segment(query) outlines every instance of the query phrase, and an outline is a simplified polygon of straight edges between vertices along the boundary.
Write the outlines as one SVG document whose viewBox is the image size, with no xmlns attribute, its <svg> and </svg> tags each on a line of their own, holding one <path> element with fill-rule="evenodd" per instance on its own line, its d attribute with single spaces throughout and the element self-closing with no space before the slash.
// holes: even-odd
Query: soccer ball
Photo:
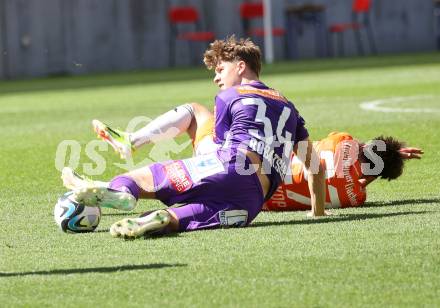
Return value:
<svg viewBox="0 0 440 308">
<path fill-rule="evenodd" d="M 95 230 L 98 225 L 100 221 L 101 215 L 101 211 L 99 207 L 90 207 L 82 205 L 77 202 L 72 200 L 69 198 L 72 194 L 72 192 L 67 192 L 60 198 L 55 206 L 54 211 L 54 217 L 57 224 L 63 232 L 74 233 L 91 232 Z"/>
</svg>

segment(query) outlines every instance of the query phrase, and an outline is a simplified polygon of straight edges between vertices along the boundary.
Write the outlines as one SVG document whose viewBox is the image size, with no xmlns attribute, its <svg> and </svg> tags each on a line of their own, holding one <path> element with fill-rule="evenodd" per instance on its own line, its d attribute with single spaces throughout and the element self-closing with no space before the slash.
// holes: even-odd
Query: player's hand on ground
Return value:
<svg viewBox="0 0 440 308">
<path fill-rule="evenodd" d="M 306 216 L 309 218 L 315 218 L 328 216 L 332 216 L 333 214 L 333 213 L 327 210 L 325 210 L 324 213 L 324 215 L 318 215 L 320 216 L 314 215 L 315 214 L 311 211 L 307 212 Z"/>
<path fill-rule="evenodd" d="M 404 159 L 420 159 L 422 154 L 424 154 L 423 150 L 413 147 L 404 147 L 406 148 L 402 148 L 399 150 L 400 156 Z"/>
</svg>

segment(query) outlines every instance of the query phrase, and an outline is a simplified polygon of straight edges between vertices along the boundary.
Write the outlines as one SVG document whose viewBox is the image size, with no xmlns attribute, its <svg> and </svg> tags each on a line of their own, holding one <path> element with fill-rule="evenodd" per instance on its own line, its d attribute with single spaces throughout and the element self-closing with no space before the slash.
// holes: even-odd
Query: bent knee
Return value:
<svg viewBox="0 0 440 308">
<path fill-rule="evenodd" d="M 147 166 L 141 168 L 129 171 L 124 175 L 133 179 L 137 184 L 143 191 L 144 192 L 150 193 L 154 192 L 154 182 L 153 175 L 150 168 Z"/>
<path fill-rule="evenodd" d="M 200 123 L 201 123 L 213 117 L 213 113 L 206 107 L 198 103 L 194 102 L 193 103 L 189 103 L 193 110 L 193 112 L 197 122 Z"/>
</svg>

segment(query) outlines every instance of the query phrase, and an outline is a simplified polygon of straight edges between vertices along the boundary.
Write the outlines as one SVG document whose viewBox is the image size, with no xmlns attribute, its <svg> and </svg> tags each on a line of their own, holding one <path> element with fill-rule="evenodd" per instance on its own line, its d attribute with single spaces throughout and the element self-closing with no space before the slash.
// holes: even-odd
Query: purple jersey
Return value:
<svg viewBox="0 0 440 308">
<path fill-rule="evenodd" d="M 304 125 L 304 121 L 292 103 L 277 91 L 269 88 L 261 82 L 242 85 L 230 88 L 221 92 L 216 96 L 215 105 L 215 122 L 214 141 L 222 146 L 222 150 L 227 150 L 230 155 L 236 156 L 238 147 L 258 153 L 263 164 L 263 173 L 267 174 L 271 183 L 267 199 L 273 194 L 288 170 L 289 166 L 289 160 L 294 144 L 308 137 L 308 133 Z"/>
</svg>

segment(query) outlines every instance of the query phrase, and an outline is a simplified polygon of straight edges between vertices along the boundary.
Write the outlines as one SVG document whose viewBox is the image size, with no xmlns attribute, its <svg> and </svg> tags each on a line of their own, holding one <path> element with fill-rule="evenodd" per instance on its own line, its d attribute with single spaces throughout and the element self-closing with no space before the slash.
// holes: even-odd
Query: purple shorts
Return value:
<svg viewBox="0 0 440 308">
<path fill-rule="evenodd" d="M 216 152 L 183 160 L 170 161 L 149 165 L 154 179 L 156 197 L 167 205 L 184 204 L 170 209 L 178 218 L 180 231 L 187 231 L 226 226 L 245 226 L 253 220 L 261 210 L 264 201 L 260 182 L 255 172 L 249 175 L 241 175 L 237 173 L 235 159 L 225 163 L 221 161 Z"/>
</svg>

